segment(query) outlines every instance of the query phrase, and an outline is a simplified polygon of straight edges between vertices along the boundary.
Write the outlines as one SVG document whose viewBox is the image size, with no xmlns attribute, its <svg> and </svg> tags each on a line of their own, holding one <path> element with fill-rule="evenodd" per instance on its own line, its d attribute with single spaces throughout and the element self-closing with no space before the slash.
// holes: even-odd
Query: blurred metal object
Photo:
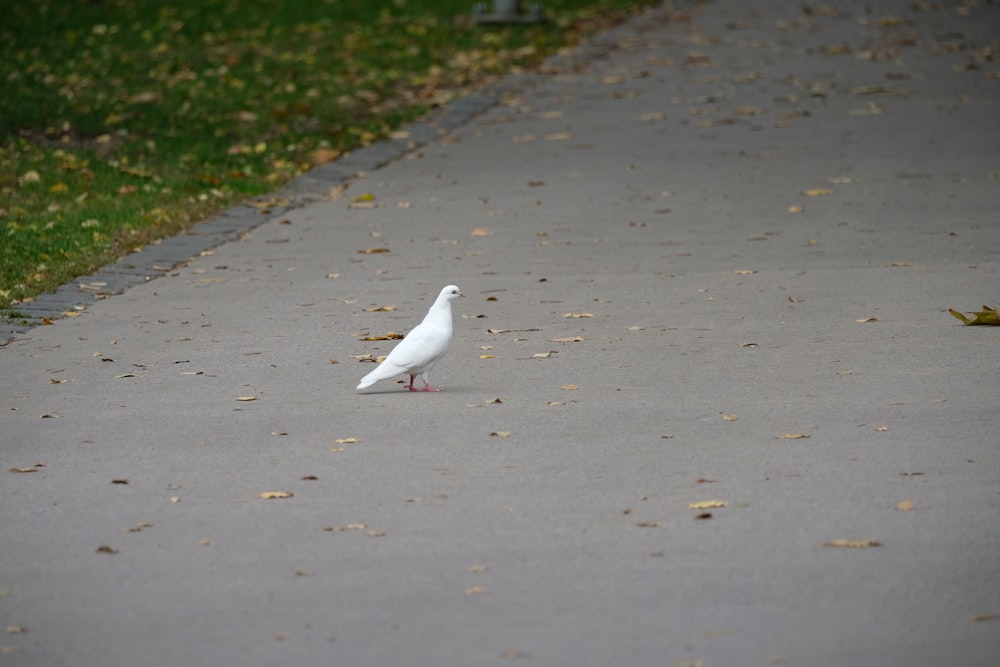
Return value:
<svg viewBox="0 0 1000 667">
<path fill-rule="evenodd" d="M 493 0 L 493 14 L 486 14 L 486 3 L 477 3 L 474 7 L 472 16 L 475 23 L 538 23 L 547 21 L 542 4 L 533 4 L 525 11 L 520 0 Z"/>
</svg>

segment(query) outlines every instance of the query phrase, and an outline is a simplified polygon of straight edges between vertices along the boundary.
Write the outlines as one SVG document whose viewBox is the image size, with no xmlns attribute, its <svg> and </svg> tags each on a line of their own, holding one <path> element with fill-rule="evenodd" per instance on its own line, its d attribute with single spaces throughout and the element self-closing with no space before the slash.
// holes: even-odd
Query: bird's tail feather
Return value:
<svg viewBox="0 0 1000 667">
<path fill-rule="evenodd" d="M 390 378 L 403 373 L 407 370 L 394 364 L 388 364 L 384 362 L 362 378 L 356 390 L 362 390 L 372 385 L 379 380 Z"/>
</svg>

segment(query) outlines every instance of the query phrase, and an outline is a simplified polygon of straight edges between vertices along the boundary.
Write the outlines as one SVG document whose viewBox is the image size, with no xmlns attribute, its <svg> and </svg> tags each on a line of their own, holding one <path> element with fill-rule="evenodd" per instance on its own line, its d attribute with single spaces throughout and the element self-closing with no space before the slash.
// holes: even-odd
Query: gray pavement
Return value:
<svg viewBox="0 0 1000 667">
<path fill-rule="evenodd" d="M 403 139 L 351 157 L 373 165 L 339 189 L 351 161 L 312 174 L 242 229 L 215 223 L 214 251 L 87 306 L 82 315 L 21 332 L 0 351 L 3 459 L 0 537 L 0 664 L 21 666 L 312 665 L 767 666 L 997 665 L 1000 652 L 1000 378 L 995 327 L 962 327 L 945 309 L 973 310 L 1000 299 L 1000 64 L 996 56 L 1000 7 L 964 2 L 791 3 L 722 1 L 650 11 L 535 72 L 514 75 L 474 98 L 458 122 L 437 119 L 415 126 L 411 151 Z M 391 343 L 361 339 L 415 326 L 440 287 L 460 285 L 452 350 L 433 375 L 441 394 L 412 394 L 387 381 L 360 395 L 352 388 Z M 372 208 L 351 207 L 353 196 L 373 194 Z"/>
</svg>

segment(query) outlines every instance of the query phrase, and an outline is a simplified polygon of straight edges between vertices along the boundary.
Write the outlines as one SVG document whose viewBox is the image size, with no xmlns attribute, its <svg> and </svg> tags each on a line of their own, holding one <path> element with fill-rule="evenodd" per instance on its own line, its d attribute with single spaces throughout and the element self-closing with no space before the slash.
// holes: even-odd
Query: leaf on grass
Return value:
<svg viewBox="0 0 1000 667">
<path fill-rule="evenodd" d="M 705 501 L 690 502 L 688 506 L 689 509 L 703 509 L 722 508 L 728 506 L 728 501 L 722 500 L 707 500 Z"/>
<path fill-rule="evenodd" d="M 971 318 L 958 311 L 949 308 L 949 313 L 956 318 L 960 320 L 967 326 L 978 325 L 1000 325 L 1000 314 L 996 309 L 984 305 L 982 311 L 974 312 Z"/>
<path fill-rule="evenodd" d="M 822 545 L 826 547 L 843 548 L 869 548 L 882 546 L 881 542 L 871 539 L 858 540 L 836 539 L 827 542 Z"/>
<path fill-rule="evenodd" d="M 262 492 L 258 495 L 263 499 L 280 499 L 289 498 L 294 496 L 294 494 L 290 492 L 280 491 L 265 491 L 267 492 Z"/>
</svg>

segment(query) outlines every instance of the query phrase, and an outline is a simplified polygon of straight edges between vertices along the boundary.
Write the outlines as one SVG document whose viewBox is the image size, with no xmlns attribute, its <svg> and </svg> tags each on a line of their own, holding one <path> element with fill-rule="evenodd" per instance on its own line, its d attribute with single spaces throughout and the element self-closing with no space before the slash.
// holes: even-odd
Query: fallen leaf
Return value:
<svg viewBox="0 0 1000 667">
<path fill-rule="evenodd" d="M 566 384 L 561 386 L 560 385 L 560 389 L 569 391 L 578 389 L 577 385 L 573 384 Z"/>
<path fill-rule="evenodd" d="M 362 523 L 349 523 L 335 526 L 330 526 L 322 529 L 327 532 L 343 532 L 351 530 L 363 530 L 368 527 Z"/>
<path fill-rule="evenodd" d="M 488 590 L 482 586 L 477 585 L 465 588 L 465 594 L 470 595 L 483 595 L 488 593 Z"/>
<path fill-rule="evenodd" d="M 108 545 L 102 545 L 97 548 L 96 553 L 100 553 L 116 554 L 120 552 L 116 549 L 115 549 Z"/>
<path fill-rule="evenodd" d="M 713 518 L 713 516 L 711 512 L 705 512 L 694 516 L 693 518 L 697 520 L 705 520 Z"/>
<path fill-rule="evenodd" d="M 500 404 L 503 402 L 502 401 L 499 396 L 485 402 L 488 404 Z"/>
<path fill-rule="evenodd" d="M 826 196 L 832 195 L 834 191 L 828 188 L 812 188 L 812 189 L 803 190 L 802 194 L 809 197 Z"/>
<path fill-rule="evenodd" d="M 476 228 L 472 230 L 471 235 L 477 237 L 487 237 L 492 236 L 493 232 L 487 228 L 479 227 L 481 228 Z"/>
<path fill-rule="evenodd" d="M 234 399 L 237 401 L 246 402 L 258 400 L 256 396 L 241 396 Z"/>
<path fill-rule="evenodd" d="M 565 337 L 550 339 L 550 342 L 581 342 L 585 339 L 581 336 L 573 336 L 571 337 Z"/>
<path fill-rule="evenodd" d="M 512 432 L 502 431 L 494 432 L 489 433 L 489 436 L 494 437 L 506 438 L 510 436 Z"/>
<path fill-rule="evenodd" d="M 591 313 L 585 312 L 568 312 L 563 315 L 564 318 L 571 318 L 575 319 L 582 318 L 591 318 L 595 316 Z"/>
<path fill-rule="evenodd" d="M 802 433 L 791 433 L 780 436 L 780 439 L 806 439 L 810 437 L 810 435 Z"/>
<path fill-rule="evenodd" d="M 725 421 L 736 421 L 738 420 L 738 416 L 734 414 L 723 414 L 721 418 Z"/>
<path fill-rule="evenodd" d="M 260 497 L 264 499 L 280 499 L 289 498 L 294 496 L 294 494 L 290 492 L 280 491 L 267 491 L 259 494 Z"/>
<path fill-rule="evenodd" d="M 867 323 L 876 322 L 878 321 L 876 317 L 867 317 L 869 318 L 857 319 L 854 321 L 857 323 Z"/>
<path fill-rule="evenodd" d="M 497 357 L 494 355 L 488 354 L 484 354 L 479 356 L 480 359 L 493 359 Z"/>
<path fill-rule="evenodd" d="M 385 306 L 381 306 L 362 309 L 366 312 L 392 312 L 396 310 L 396 307 L 392 305 Z"/>
<path fill-rule="evenodd" d="M 334 441 L 338 444 L 351 444 L 358 443 L 361 441 L 355 437 L 348 437 L 346 438 L 337 439 Z"/>
<path fill-rule="evenodd" d="M 113 484 L 126 485 L 131 485 L 131 483 L 128 479 L 124 478 L 120 478 L 118 479 L 114 479 L 110 482 Z"/>
<path fill-rule="evenodd" d="M 982 311 L 974 312 L 971 318 L 958 311 L 949 308 L 948 312 L 968 326 L 979 325 L 1000 325 L 1000 314 L 996 309 L 984 305 Z"/>
<path fill-rule="evenodd" d="M 742 269 L 740 270 L 734 270 L 733 273 L 737 275 L 752 275 L 758 272 L 756 270 Z"/>
<path fill-rule="evenodd" d="M 983 615 L 976 615 L 970 616 L 970 620 L 977 623 L 982 622 L 995 621 L 1000 620 L 1000 614 L 985 614 Z"/>
<path fill-rule="evenodd" d="M 893 262 L 888 266 L 893 267 L 908 267 L 912 265 L 908 262 L 902 261 L 896 261 L 898 262 Z"/>
<path fill-rule="evenodd" d="M 358 254 L 370 254 L 387 253 L 391 250 L 387 248 L 372 248 L 370 249 L 365 249 L 357 250 Z"/>
<path fill-rule="evenodd" d="M 879 547 L 883 545 L 879 542 L 871 539 L 859 540 L 836 539 L 824 543 L 822 546 L 840 548 L 864 548 Z"/>
<path fill-rule="evenodd" d="M 788 207 L 788 213 L 801 213 L 804 211 L 804 207 L 800 205 L 792 205 Z"/>
<path fill-rule="evenodd" d="M 33 473 L 38 472 L 38 468 L 34 467 L 14 467 L 9 469 L 9 472 L 16 473 Z"/>
<path fill-rule="evenodd" d="M 705 501 L 690 502 L 688 506 L 689 509 L 701 509 L 722 508 L 728 506 L 728 501 L 722 500 L 707 500 Z"/>
<path fill-rule="evenodd" d="M 28 628 L 21 626 L 16 626 L 12 625 L 6 627 L 6 633 L 10 635 L 17 635 L 24 634 L 28 632 Z"/>
<path fill-rule="evenodd" d="M 879 426 L 874 429 L 875 432 L 885 432 L 889 431 L 889 427 L 885 426 Z"/>
<path fill-rule="evenodd" d="M 895 507 L 896 511 L 910 511 L 914 509 L 915 505 L 913 501 L 909 500 L 899 501 Z"/>
</svg>

